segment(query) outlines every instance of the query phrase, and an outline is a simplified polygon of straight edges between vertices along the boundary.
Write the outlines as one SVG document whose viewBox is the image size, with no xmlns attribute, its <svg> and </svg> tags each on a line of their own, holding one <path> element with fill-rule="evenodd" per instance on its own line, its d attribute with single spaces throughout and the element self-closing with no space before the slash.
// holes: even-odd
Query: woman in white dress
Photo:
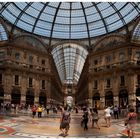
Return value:
<svg viewBox="0 0 140 140">
<path fill-rule="evenodd" d="M 107 126 L 108 127 L 112 126 L 111 125 L 111 111 L 110 107 L 106 107 L 106 109 L 104 111 L 104 115 Z"/>
</svg>

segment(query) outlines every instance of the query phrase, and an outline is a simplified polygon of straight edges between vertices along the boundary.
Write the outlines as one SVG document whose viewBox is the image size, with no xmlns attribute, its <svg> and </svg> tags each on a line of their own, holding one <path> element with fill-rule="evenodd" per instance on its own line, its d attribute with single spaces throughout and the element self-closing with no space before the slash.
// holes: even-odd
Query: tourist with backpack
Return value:
<svg viewBox="0 0 140 140">
<path fill-rule="evenodd" d="M 62 132 L 62 136 L 64 136 L 64 137 L 68 135 L 68 131 L 70 127 L 70 123 L 71 117 L 70 116 L 70 112 L 67 111 L 67 107 L 64 107 L 64 111 L 62 113 L 60 121 L 60 129 Z"/>
</svg>

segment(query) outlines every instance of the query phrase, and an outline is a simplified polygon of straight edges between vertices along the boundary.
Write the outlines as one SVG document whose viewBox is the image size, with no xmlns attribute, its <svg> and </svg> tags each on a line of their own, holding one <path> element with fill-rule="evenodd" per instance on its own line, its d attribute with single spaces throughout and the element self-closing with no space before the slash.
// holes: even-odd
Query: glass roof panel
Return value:
<svg viewBox="0 0 140 140">
<path fill-rule="evenodd" d="M 0 41 L 3 41 L 8 39 L 6 31 L 2 24 L 0 22 Z"/>
<path fill-rule="evenodd" d="M 53 49 L 52 53 L 57 69 L 58 69 L 60 78 L 63 83 L 64 81 L 68 83 L 69 83 L 69 80 L 73 81 L 77 81 L 78 82 L 80 74 L 83 68 L 83 66 L 85 62 L 86 57 L 88 53 L 85 49 L 80 46 L 76 44 L 70 43 L 72 44 L 65 43 L 67 44 L 57 46 L 57 47 Z M 62 77 L 63 74 L 66 77 Z M 74 76 L 77 75 L 77 77 Z M 78 76 L 77 74 L 78 72 Z"/>
<path fill-rule="evenodd" d="M 101 3 L 93 2 L 39 2 L 10 2 L 6 3 L 1 4 L 3 10 L 1 10 L 1 16 L 16 26 L 26 31 L 37 34 L 42 36 L 47 37 L 62 39 L 79 39 L 99 36 L 116 30 L 124 26 L 133 20 L 140 15 L 140 4 L 137 2 L 99 2 Z M 116 24 L 121 22 L 118 21 L 121 20 L 123 24 Z M 42 26 L 39 30 L 40 24 L 40 22 Z M 44 29 L 46 31 L 40 31 Z M 74 32 L 74 28 L 76 29 Z M 22 25 L 18 24 L 21 23 Z"/>
</svg>

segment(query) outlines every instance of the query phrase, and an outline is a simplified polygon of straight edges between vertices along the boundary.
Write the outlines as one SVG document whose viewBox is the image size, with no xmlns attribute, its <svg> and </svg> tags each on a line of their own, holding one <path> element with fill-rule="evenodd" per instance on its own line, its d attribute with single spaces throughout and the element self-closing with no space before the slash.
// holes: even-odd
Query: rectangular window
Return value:
<svg viewBox="0 0 140 140">
<path fill-rule="evenodd" d="M 2 84 L 2 74 L 0 74 L 0 84 Z"/>
<path fill-rule="evenodd" d="M 137 75 L 137 82 L 139 86 L 140 84 L 140 75 Z"/>
<path fill-rule="evenodd" d="M 45 60 L 42 60 L 42 65 L 45 65 Z"/>
<path fill-rule="evenodd" d="M 110 86 L 110 79 L 107 79 L 106 82 L 106 87 L 109 88 Z"/>
<path fill-rule="evenodd" d="M 119 77 L 121 78 L 121 84 L 119 85 L 124 86 L 125 84 L 125 77 L 123 76 Z"/>
<path fill-rule="evenodd" d="M 98 87 L 98 81 L 96 79 L 94 82 L 94 89 L 97 89 Z"/>
<path fill-rule="evenodd" d="M 42 89 L 45 89 L 45 80 L 42 80 Z"/>
<path fill-rule="evenodd" d="M 98 64 L 98 60 L 94 60 L 94 65 L 97 65 Z"/>
<path fill-rule="evenodd" d="M 0 52 L 0 59 L 6 58 L 5 57 L 5 52 Z"/>
<path fill-rule="evenodd" d="M 15 53 L 15 58 L 16 60 L 20 60 L 20 53 Z"/>
<path fill-rule="evenodd" d="M 107 63 L 109 63 L 111 60 L 111 56 L 109 55 L 110 56 L 106 56 L 106 58 L 105 58 Z"/>
<path fill-rule="evenodd" d="M 31 55 L 29 55 L 29 63 L 32 63 L 33 61 L 33 56 Z"/>
<path fill-rule="evenodd" d="M 15 85 L 19 85 L 19 76 L 17 75 L 15 75 Z"/>
<path fill-rule="evenodd" d="M 33 87 L 33 79 L 31 78 L 29 78 L 29 87 Z"/>
</svg>

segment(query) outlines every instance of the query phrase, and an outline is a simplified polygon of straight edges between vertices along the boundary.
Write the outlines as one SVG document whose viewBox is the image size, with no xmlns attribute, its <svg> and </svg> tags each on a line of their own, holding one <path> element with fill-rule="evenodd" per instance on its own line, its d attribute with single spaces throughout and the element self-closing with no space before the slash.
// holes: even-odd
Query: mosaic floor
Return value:
<svg viewBox="0 0 140 140">
<path fill-rule="evenodd" d="M 52 138 L 50 137 L 59 138 L 61 133 L 61 132 L 59 129 L 60 122 L 59 124 L 60 119 L 60 115 L 58 114 L 56 115 L 51 115 L 47 117 L 39 118 L 32 118 L 31 116 L 27 116 L 7 117 L 0 117 L 0 138 L 46 138 Z M 101 128 L 100 130 L 96 128 L 91 128 L 91 124 L 89 121 L 89 127 L 88 131 L 84 131 L 82 127 L 80 125 L 81 118 L 81 114 L 77 114 L 79 115 L 73 113 L 72 116 L 72 118 L 70 126 L 69 135 L 66 137 L 74 138 L 72 137 L 91 138 L 93 137 L 98 138 L 120 138 L 127 137 L 124 125 L 124 121 L 122 119 L 116 120 L 112 120 L 112 124 L 110 128 L 108 128 L 106 127 L 104 119 L 102 117 L 99 121 Z M 138 122 L 136 132 L 136 136 L 134 137 L 139 137 L 140 139 L 140 125 Z"/>
</svg>

